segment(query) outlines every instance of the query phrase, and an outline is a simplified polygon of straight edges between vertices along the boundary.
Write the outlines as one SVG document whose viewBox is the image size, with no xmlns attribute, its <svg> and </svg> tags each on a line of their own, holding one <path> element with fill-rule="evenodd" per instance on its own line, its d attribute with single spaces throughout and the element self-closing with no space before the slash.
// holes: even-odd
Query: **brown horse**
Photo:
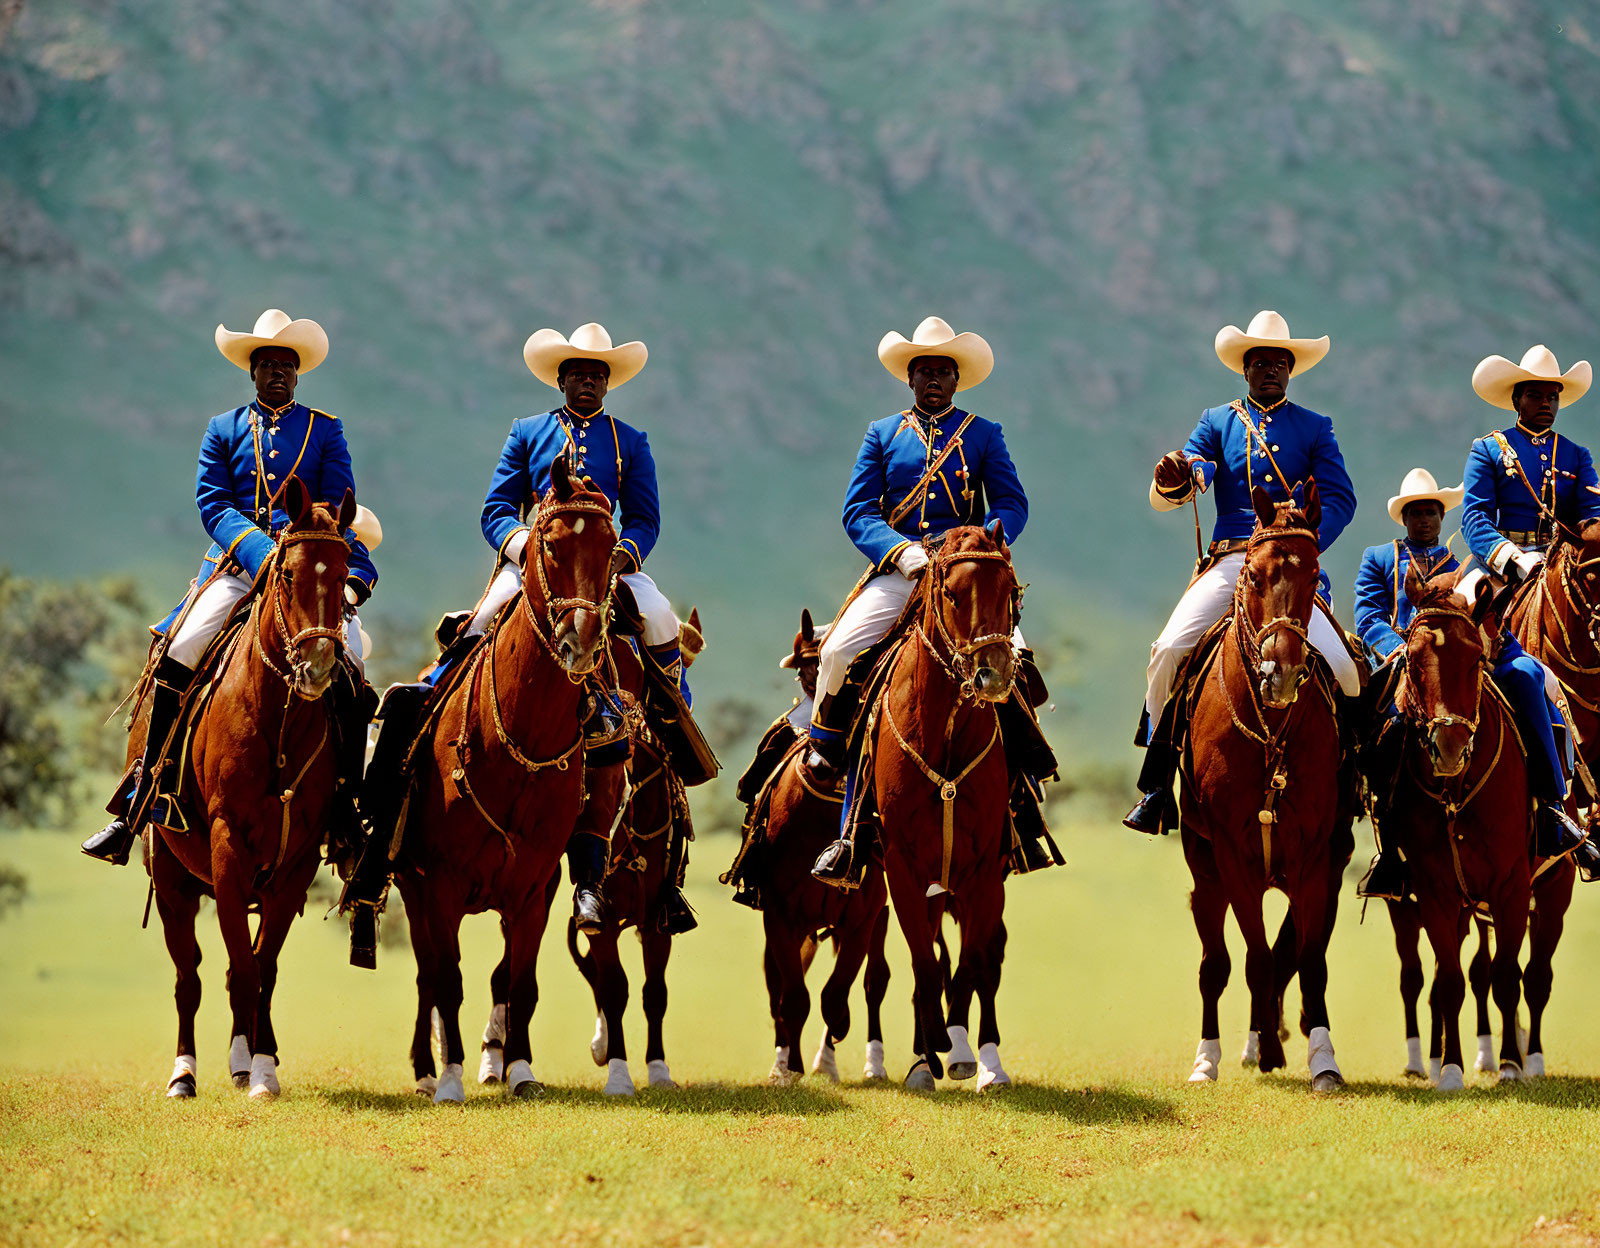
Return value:
<svg viewBox="0 0 1600 1248">
<path fill-rule="evenodd" d="M 227 986 L 232 1017 L 231 1075 L 256 1100 L 278 1095 L 277 1044 L 270 1013 L 279 953 L 316 873 L 337 773 L 323 697 L 343 652 L 342 608 L 348 553 L 343 535 L 355 517 L 355 499 L 348 491 L 338 511 L 313 503 L 298 478 L 290 479 L 284 498 L 291 523 L 279 536 L 243 630 L 235 634 L 208 688 L 198 688 L 193 737 L 182 759 L 181 791 L 194 833 L 154 825 L 150 847 L 153 888 L 168 950 L 175 966 L 179 1029 L 176 1064 L 166 1092 L 170 1098 L 195 1095 L 194 1019 L 201 999 L 195 920 L 201 897 L 212 895 L 229 960 Z M 142 731 L 129 739 L 129 762 L 143 754 Z M 249 914 L 260 914 L 253 938 Z"/>
<path fill-rule="evenodd" d="M 1320 503 L 1314 482 L 1306 486 L 1304 510 L 1274 502 L 1260 486 L 1253 493 L 1258 526 L 1249 543 L 1229 621 L 1199 682 L 1183 761 L 1182 842 L 1194 884 L 1191 907 L 1201 945 L 1202 1036 L 1190 1082 L 1215 1080 L 1221 1056 L 1217 1004 L 1231 971 L 1223 924 L 1231 906 L 1246 942 L 1246 977 L 1251 997 L 1250 1032 L 1245 1061 L 1269 1072 L 1286 1065 L 1280 1031 L 1283 983 L 1298 973 L 1313 1089 L 1330 1092 L 1343 1085 L 1331 1042 L 1326 1005 L 1326 951 L 1336 913 L 1338 871 L 1333 861 L 1340 808 L 1340 743 L 1331 696 L 1315 681 L 1307 694 L 1301 688 L 1309 673 L 1306 635 L 1318 582 Z M 1290 903 L 1276 959 L 1266 934 L 1261 901 L 1273 886 L 1287 894 Z"/>
<path fill-rule="evenodd" d="M 396 868 L 418 966 L 419 1008 L 411 1055 L 420 1085 L 434 1076 L 428 1023 L 434 1008 L 439 1012 L 445 1065 L 435 1084 L 434 1103 L 463 1101 L 459 926 L 464 915 L 492 909 L 499 914 L 508 944 L 509 982 L 505 1051 L 507 1088 L 518 1096 L 541 1090 L 532 1075 L 529 1025 L 537 998 L 536 961 L 560 859 L 579 817 L 584 787 L 580 709 L 583 677 L 598 665 L 606 647 L 610 559 L 617 537 L 605 496 L 572 479 L 563 458 L 552 467 L 552 485 L 530 519 L 522 592 L 496 620 L 468 669 L 437 711 L 410 802 L 411 826 Z"/>
<path fill-rule="evenodd" d="M 1490 970 L 1492 992 L 1503 1021 L 1499 1071 L 1503 1079 L 1520 1078 L 1522 1066 L 1516 1019 L 1521 988 L 1518 961 L 1531 901 L 1530 804 L 1526 762 L 1509 709 L 1490 682 L 1488 652 L 1499 632 L 1490 585 L 1481 582 L 1475 604 L 1454 593 L 1454 575 L 1428 583 L 1412 568 L 1404 590 L 1416 610 L 1406 635 L 1405 669 L 1396 701 L 1408 733 L 1388 823 L 1408 863 L 1421 921 L 1438 962 L 1431 999 L 1434 1030 L 1442 1037 L 1440 1090 L 1464 1087 L 1458 1016 L 1467 990 L 1459 952 L 1474 914 L 1486 909 L 1496 929 L 1496 947 Z"/>
<path fill-rule="evenodd" d="M 1000 981 L 1008 816 L 1008 773 L 995 705 L 1010 695 L 1016 670 L 1011 642 L 1022 598 L 1001 525 L 990 531 L 975 526 L 952 529 L 932 555 L 916 596 L 914 629 L 894 659 L 881 700 L 872 707 L 866 728 L 864 773 L 881 819 L 884 862 L 890 894 L 910 951 L 914 975 L 915 1061 L 907 1082 L 916 1087 L 945 1074 L 939 1054 L 951 1049 L 935 938 L 951 895 L 962 941 L 957 975 L 970 974 L 983 1009 L 979 1033 L 979 1090 L 1009 1081 L 1000 1065 L 994 999 Z"/>
<path fill-rule="evenodd" d="M 880 1010 L 890 974 L 884 951 L 887 922 L 887 892 L 882 871 L 875 865 L 869 866 L 860 889 L 842 890 L 813 878 L 811 868 L 821 851 L 838 836 L 842 798 L 812 789 L 801 770 L 804 743 L 797 740 L 771 786 L 764 841 L 754 859 L 765 934 L 764 968 L 774 1029 L 775 1056 L 768 1081 L 784 1086 L 805 1074 L 801 1034 L 812 1005 L 805 978 L 821 940 L 833 936 L 835 960 L 820 997 L 825 1031 L 810 1069 L 838 1083 L 836 1046 L 850 1028 L 849 993 L 865 962 L 868 1017 L 868 1049 L 864 1075 L 871 1081 L 885 1078 Z"/>
</svg>

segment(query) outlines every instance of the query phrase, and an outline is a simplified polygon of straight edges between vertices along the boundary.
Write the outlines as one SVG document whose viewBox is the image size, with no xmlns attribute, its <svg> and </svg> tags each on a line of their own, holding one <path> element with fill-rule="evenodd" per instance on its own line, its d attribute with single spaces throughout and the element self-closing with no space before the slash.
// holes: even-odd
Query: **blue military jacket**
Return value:
<svg viewBox="0 0 1600 1248">
<path fill-rule="evenodd" d="M 931 441 L 927 422 L 906 411 L 873 422 L 868 428 L 847 488 L 842 519 L 850 540 L 882 572 L 911 541 L 940 536 L 954 527 L 1002 520 L 1008 542 L 1021 535 L 1028 517 L 1028 503 L 998 423 L 974 416 L 927 488 L 917 489 L 931 462 L 949 445 L 968 413 L 952 408 L 933 423 Z M 887 519 L 909 501 L 902 518 L 892 528 Z"/>
<path fill-rule="evenodd" d="M 1185 455 L 1200 461 L 1196 466 L 1206 489 L 1214 489 L 1217 513 L 1213 541 L 1247 538 L 1258 523 L 1252 500 L 1252 487 L 1261 484 L 1276 501 L 1286 500 L 1293 485 L 1315 478 L 1323 510 L 1318 540 L 1322 551 L 1328 550 L 1354 517 L 1357 499 L 1341 455 L 1330 419 L 1287 400 L 1267 413 L 1245 399 L 1245 408 L 1261 439 L 1250 433 L 1239 415 L 1227 404 L 1205 410 L 1184 448 Z"/>
<path fill-rule="evenodd" d="M 527 527 L 523 520 L 528 505 L 543 495 L 551 485 L 550 470 L 556 458 L 565 452 L 580 475 L 587 476 L 620 513 L 619 547 L 629 554 L 637 571 L 657 542 L 660 528 L 659 499 L 655 466 L 646 435 L 603 411 L 583 420 L 563 406 L 548 412 L 515 420 L 498 461 L 482 511 L 481 528 L 488 543 L 500 553 L 514 534 Z"/>
<path fill-rule="evenodd" d="M 1574 529 L 1600 515 L 1600 484 L 1589 450 L 1552 431 L 1534 437 L 1515 424 L 1497 435 L 1505 440 L 1505 450 L 1494 433 L 1473 441 L 1465 468 L 1462 528 L 1472 554 L 1487 564 L 1507 532 L 1544 532 L 1543 544 L 1553 536 L 1550 514 Z"/>
<path fill-rule="evenodd" d="M 1403 635 L 1415 611 L 1404 591 L 1405 576 L 1412 561 L 1416 559 L 1425 578 L 1459 569 L 1460 563 L 1446 546 L 1416 547 L 1408 539 L 1398 539 L 1386 544 L 1367 548 L 1363 554 L 1355 581 L 1354 600 L 1354 617 L 1357 634 L 1381 663 L 1403 644 Z"/>
</svg>

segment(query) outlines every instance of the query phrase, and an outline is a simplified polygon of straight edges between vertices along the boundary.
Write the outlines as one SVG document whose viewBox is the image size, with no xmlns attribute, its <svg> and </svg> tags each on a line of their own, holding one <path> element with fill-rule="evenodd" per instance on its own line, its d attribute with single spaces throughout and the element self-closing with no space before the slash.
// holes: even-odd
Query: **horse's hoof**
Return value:
<svg viewBox="0 0 1600 1248">
<path fill-rule="evenodd" d="M 165 1095 L 169 1099 L 193 1099 L 196 1095 L 195 1072 L 188 1070 L 180 1070 L 175 1072 L 168 1084 Z"/>
<path fill-rule="evenodd" d="M 1441 1092 L 1452 1092 L 1464 1090 L 1465 1086 L 1463 1071 L 1460 1065 L 1452 1063 L 1443 1066 L 1435 1085 L 1436 1089 Z"/>
<path fill-rule="evenodd" d="M 504 1072 L 504 1053 L 502 1048 L 497 1045 L 483 1049 L 478 1076 L 480 1084 L 488 1085 L 500 1082 Z"/>
<path fill-rule="evenodd" d="M 452 1104 L 463 1104 L 465 1099 L 462 1064 L 456 1063 L 446 1064 L 438 1079 L 432 1100 L 435 1105 Z"/>
<path fill-rule="evenodd" d="M 414 1091 L 417 1095 L 432 1098 L 437 1090 L 437 1079 L 433 1076 L 421 1076 L 415 1082 Z"/>
<path fill-rule="evenodd" d="M 1188 1079 L 1188 1083 L 1197 1084 L 1215 1082 L 1219 1076 L 1221 1057 L 1220 1039 L 1203 1039 L 1198 1043 L 1192 1071 Z"/>
<path fill-rule="evenodd" d="M 1012 1080 L 1001 1064 L 997 1044 L 988 1043 L 980 1046 L 978 1065 L 980 1069 L 976 1089 L 980 1093 L 1001 1089 L 1010 1086 Z"/>
<path fill-rule="evenodd" d="M 925 1060 L 919 1060 L 911 1069 L 906 1078 L 904 1086 L 910 1090 L 922 1092 L 931 1092 L 936 1090 L 936 1080 Z"/>
<path fill-rule="evenodd" d="M 235 1089 L 241 1090 L 245 1090 L 249 1088 L 250 1080 L 250 1074 L 248 1070 L 241 1072 L 232 1072 L 231 1077 L 232 1083 Z"/>
<path fill-rule="evenodd" d="M 649 1086 L 653 1088 L 675 1089 L 679 1086 L 672 1078 L 668 1064 L 665 1059 L 652 1059 L 647 1062 L 647 1076 Z"/>
<path fill-rule="evenodd" d="M 932 1052 L 923 1056 L 922 1060 L 926 1062 L 930 1072 L 935 1080 L 945 1078 L 945 1070 L 941 1059 L 938 1053 Z"/>
<path fill-rule="evenodd" d="M 235 1035 L 231 1041 L 229 1055 L 229 1069 L 234 1087 L 240 1091 L 249 1088 L 252 1057 L 248 1041 L 241 1035 Z"/>
<path fill-rule="evenodd" d="M 1313 1092 L 1333 1092 L 1342 1089 L 1346 1084 L 1337 1063 L 1329 1029 L 1319 1026 L 1311 1029 L 1308 1036 L 1308 1066 L 1312 1080 Z"/>
<path fill-rule="evenodd" d="M 811 1068 L 813 1073 L 823 1077 L 832 1084 L 838 1084 L 840 1080 L 837 1065 L 835 1048 L 825 1037 L 816 1054 Z"/>
<path fill-rule="evenodd" d="M 1477 1040 L 1477 1054 L 1474 1064 L 1474 1070 L 1479 1073 L 1495 1071 L 1499 1065 L 1492 1035 L 1478 1035 Z"/>
<path fill-rule="evenodd" d="M 608 1066 L 608 1076 L 604 1091 L 607 1096 L 625 1096 L 630 1097 L 635 1094 L 635 1088 L 625 1059 L 610 1059 Z"/>
<path fill-rule="evenodd" d="M 1260 1032 L 1252 1031 L 1247 1034 L 1247 1039 L 1241 1055 L 1241 1065 L 1244 1069 L 1249 1070 L 1257 1068 L 1260 1062 Z"/>
<path fill-rule="evenodd" d="M 1515 1083 L 1521 1081 L 1524 1077 L 1522 1068 L 1514 1062 L 1505 1061 L 1500 1063 L 1496 1080 L 1500 1084 Z"/>
<path fill-rule="evenodd" d="M 768 1075 L 768 1085 L 779 1087 L 788 1087 L 797 1082 L 802 1076 L 802 1072 L 792 1070 L 782 1064 L 775 1062 Z"/>
<path fill-rule="evenodd" d="M 599 1014 L 596 1019 L 595 1029 L 591 1041 L 590 1049 L 592 1060 L 597 1067 L 607 1066 L 609 1050 L 608 1030 L 604 1016 Z"/>
<path fill-rule="evenodd" d="M 277 1098 L 280 1093 L 280 1088 L 276 1073 L 276 1058 L 270 1055 L 257 1054 L 252 1057 L 252 1065 L 248 1080 L 249 1086 L 249 1098 L 253 1100 L 272 1100 Z"/>
<path fill-rule="evenodd" d="M 1429 1079 L 1427 1072 L 1419 1068 L 1407 1066 L 1402 1073 L 1404 1078 L 1408 1080 L 1421 1082 Z"/>
<path fill-rule="evenodd" d="M 976 1056 L 971 1049 L 967 1029 L 961 1026 L 951 1026 L 947 1029 L 951 1047 L 947 1071 L 949 1078 L 953 1080 L 965 1080 L 974 1077 L 978 1072 L 978 1064 Z"/>
<path fill-rule="evenodd" d="M 887 1082 L 887 1073 L 884 1061 L 883 1041 L 879 1040 L 869 1040 L 866 1047 L 866 1057 L 862 1076 L 866 1082 Z"/>
<path fill-rule="evenodd" d="M 512 1063 L 506 1074 L 505 1081 L 509 1094 L 515 1097 L 533 1097 L 543 1092 L 545 1087 L 533 1077 L 530 1062 L 520 1059 Z"/>
<path fill-rule="evenodd" d="M 1543 1053 L 1531 1053 L 1526 1056 L 1523 1069 L 1524 1076 L 1529 1079 L 1540 1078 L 1545 1075 L 1545 1062 Z"/>
<path fill-rule="evenodd" d="M 1330 1093 L 1340 1091 L 1346 1086 L 1345 1081 L 1341 1073 L 1337 1071 L 1324 1071 L 1313 1076 L 1311 1084 L 1313 1092 L 1320 1093 Z"/>
</svg>

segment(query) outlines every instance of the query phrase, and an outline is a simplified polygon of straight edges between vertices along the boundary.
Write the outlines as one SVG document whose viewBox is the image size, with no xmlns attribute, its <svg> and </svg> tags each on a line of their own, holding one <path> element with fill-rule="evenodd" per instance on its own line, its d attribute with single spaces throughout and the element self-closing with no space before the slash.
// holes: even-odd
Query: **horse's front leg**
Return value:
<svg viewBox="0 0 1600 1248">
<path fill-rule="evenodd" d="M 1543 1076 L 1546 1068 L 1541 1023 L 1553 989 L 1553 957 L 1564 930 L 1565 915 L 1570 904 L 1577 871 L 1568 858 L 1553 867 L 1534 884 L 1535 908 L 1532 915 L 1528 958 L 1522 979 L 1529 1010 L 1529 1027 L 1525 1073 L 1532 1077 Z"/>
<path fill-rule="evenodd" d="M 849 996 L 867 955 L 871 936 L 871 925 L 860 921 L 861 906 L 852 904 L 847 907 L 835 932 L 836 944 L 834 964 L 820 993 L 820 1012 L 824 1023 L 822 1039 L 812 1063 L 812 1071 L 836 1085 L 839 1081 L 836 1044 L 847 1036 L 850 1026 Z"/>
<path fill-rule="evenodd" d="M 1219 1001 L 1231 975 L 1231 961 L 1225 938 L 1225 922 L 1229 901 L 1218 874 L 1211 841 L 1198 835 L 1186 821 L 1181 831 L 1182 843 L 1194 885 L 1190 903 L 1192 916 L 1202 948 L 1198 979 L 1202 1002 L 1201 1036 L 1188 1082 L 1194 1083 L 1213 1082 L 1219 1077 L 1221 1060 Z M 1247 1069 L 1258 1065 L 1260 1058 L 1260 1035 L 1251 1029 L 1241 1061 Z"/>
<path fill-rule="evenodd" d="M 1250 994 L 1250 1030 L 1259 1036 L 1260 1070 L 1266 1072 L 1282 1069 L 1287 1063 L 1278 1031 L 1279 1015 L 1274 954 L 1266 933 L 1262 904 L 1265 883 L 1258 866 L 1226 842 L 1212 841 L 1219 874 L 1228 904 L 1233 910 L 1246 946 L 1245 975 Z M 1257 834 L 1253 823 L 1249 835 Z"/>
<path fill-rule="evenodd" d="M 1308 1066 L 1314 1092 L 1330 1092 L 1342 1088 L 1345 1082 L 1334 1054 L 1326 1002 L 1327 972 L 1326 952 L 1332 929 L 1330 912 L 1337 904 L 1335 877 L 1330 875 L 1326 858 L 1326 838 L 1319 838 L 1311 842 L 1322 850 L 1302 863 L 1291 901 L 1291 913 L 1295 916 L 1299 942 L 1298 961 L 1302 1003 L 1302 1025 L 1308 1041 Z M 1281 1016 L 1281 997 L 1275 1003 Z"/>
<path fill-rule="evenodd" d="M 211 819 L 212 879 L 219 925 L 228 957 L 227 984 L 232 1021 L 229 1063 L 235 1086 L 255 1093 L 258 1075 L 276 1067 L 271 1058 L 255 1059 L 255 1033 L 261 982 L 249 926 L 250 871 L 241 863 L 227 819 L 216 813 Z"/>
<path fill-rule="evenodd" d="M 509 964 L 505 954 L 506 928 L 503 919 L 500 925 L 502 943 L 502 957 L 491 972 L 490 979 L 491 1010 L 483 1033 L 479 1075 L 480 1084 L 490 1085 L 500 1082 L 504 1074 L 504 1049 L 506 1016 L 509 991 Z"/>
<path fill-rule="evenodd" d="M 604 1090 L 608 1095 L 633 1096 L 635 1089 L 628 1066 L 624 1024 L 630 989 L 618 946 L 619 929 L 616 923 L 608 919 L 600 930 L 589 938 L 589 954 L 594 966 L 596 1002 L 604 1021 L 607 1040 L 606 1058 L 607 1080 Z"/>
<path fill-rule="evenodd" d="M 910 951 L 914 981 L 913 998 L 918 1028 L 916 1059 L 906 1080 L 907 1086 L 928 1091 L 945 1072 L 938 1052 L 949 1045 L 943 1012 L 943 979 L 934 948 L 934 928 L 930 920 L 926 880 L 885 828 L 886 869 L 891 897 Z"/>
<path fill-rule="evenodd" d="M 166 1090 L 169 1098 L 193 1098 L 196 1094 L 197 1072 L 194 1022 L 201 1000 L 201 982 L 199 974 L 201 951 L 196 937 L 195 924 L 200 896 L 192 878 L 172 854 L 158 844 L 154 857 L 153 870 L 157 909 L 162 925 L 164 939 L 176 972 L 175 1001 L 178 1017 L 177 1056 Z"/>
<path fill-rule="evenodd" d="M 1386 903 L 1394 934 L 1395 947 L 1401 966 L 1399 987 L 1402 999 L 1407 1047 L 1407 1059 L 1403 1074 L 1410 1078 L 1426 1078 L 1428 1073 L 1423 1061 L 1417 1005 L 1424 985 L 1424 975 L 1419 950 L 1421 931 L 1420 919 L 1415 904 L 1409 901 L 1398 902 L 1390 900 Z"/>
<path fill-rule="evenodd" d="M 278 1047 L 271 1016 L 271 1008 L 281 951 L 293 921 L 304 904 L 307 893 L 319 866 L 318 855 L 313 847 L 289 876 L 272 881 L 272 892 L 263 900 L 255 945 L 255 955 L 260 981 L 254 1042 L 250 1096 L 259 1099 L 274 1099 L 280 1091 L 277 1075 Z"/>
<path fill-rule="evenodd" d="M 1436 969 L 1429 999 L 1434 1011 L 1440 1070 L 1435 1086 L 1442 1091 L 1460 1090 L 1465 1086 L 1458 1017 L 1466 994 L 1466 982 L 1461 965 L 1461 946 L 1467 931 L 1469 913 L 1462 907 L 1453 876 L 1446 891 L 1441 885 L 1436 896 L 1431 879 L 1417 880 L 1422 922 L 1436 959 Z"/>
<path fill-rule="evenodd" d="M 428 933 L 427 911 L 419 884 L 408 871 L 396 873 L 395 882 L 400 891 L 408 922 L 409 937 L 416 966 L 416 1009 L 410 1053 L 416 1092 L 431 1098 L 437 1090 L 437 1068 L 434 1060 L 432 1038 L 432 1019 L 434 1011 L 433 983 L 435 976 L 433 945 Z"/>
<path fill-rule="evenodd" d="M 769 1083 L 785 1087 L 804 1075 L 804 1067 L 801 1052 L 801 1036 L 810 1007 L 802 949 L 807 940 L 773 901 L 762 910 L 769 999 L 774 1025 L 774 1062 L 768 1076 Z"/>
<path fill-rule="evenodd" d="M 506 949 L 509 964 L 509 988 L 507 1006 L 505 1052 L 507 1089 L 512 1095 L 522 1097 L 537 1095 L 544 1087 L 534 1077 L 531 1066 L 531 1020 L 538 1001 L 537 958 L 549 915 L 552 890 L 545 882 L 530 888 L 523 906 L 517 913 L 502 915 L 507 937 Z M 532 847 L 538 840 L 530 837 L 525 843 Z M 552 863 L 551 872 L 559 869 Z"/>
<path fill-rule="evenodd" d="M 886 996 L 890 973 L 886 950 L 889 910 L 887 904 L 880 904 L 871 922 L 871 931 L 863 984 L 867 1008 L 867 1045 L 863 1076 L 870 1082 L 886 1080 L 881 1012 L 882 1003 Z"/>
<path fill-rule="evenodd" d="M 1490 977 L 1494 1000 L 1503 1020 L 1498 1070 L 1500 1082 L 1511 1082 L 1520 1079 L 1523 1073 L 1523 1056 L 1519 1042 L 1517 1017 L 1521 994 L 1520 953 L 1527 927 L 1531 887 L 1525 874 L 1503 886 L 1492 905 L 1495 935 Z"/>
<path fill-rule="evenodd" d="M 642 937 L 642 952 L 645 977 L 641 997 L 647 1024 L 647 1039 L 646 1058 L 649 1085 L 653 1087 L 673 1088 L 677 1086 L 673 1080 L 664 1053 L 663 1023 L 668 1003 L 666 971 L 672 950 L 672 936 L 664 932 L 653 932 Z"/>
<path fill-rule="evenodd" d="M 970 1037 L 971 1002 L 975 991 L 978 959 L 977 952 L 970 947 L 968 930 L 960 914 L 955 912 L 956 925 L 960 935 L 960 951 L 952 971 L 947 973 L 945 1026 L 950 1046 L 947 1074 L 953 1081 L 973 1078 L 978 1072 L 977 1054 L 972 1049 Z M 940 964 L 948 964 L 948 946 L 946 941 Z"/>
<path fill-rule="evenodd" d="M 459 927 L 464 909 L 456 898 L 449 896 L 439 880 L 435 879 L 428 884 L 423 907 L 426 913 L 430 991 L 438 1017 L 441 1036 L 441 1070 L 433 1097 L 434 1104 L 461 1104 L 465 1098 L 463 1075 L 464 1051 L 460 1027 L 460 1009 L 463 997 L 463 985 L 460 961 Z"/>
<path fill-rule="evenodd" d="M 1003 917 L 1005 894 L 1003 879 L 997 869 L 980 884 L 975 881 L 961 912 L 963 962 L 970 943 L 974 959 L 974 982 L 980 1005 L 977 1091 L 981 1092 L 1010 1085 L 1011 1079 L 1002 1066 L 999 1051 L 1000 1037 L 996 1007 L 1007 938 Z"/>
</svg>

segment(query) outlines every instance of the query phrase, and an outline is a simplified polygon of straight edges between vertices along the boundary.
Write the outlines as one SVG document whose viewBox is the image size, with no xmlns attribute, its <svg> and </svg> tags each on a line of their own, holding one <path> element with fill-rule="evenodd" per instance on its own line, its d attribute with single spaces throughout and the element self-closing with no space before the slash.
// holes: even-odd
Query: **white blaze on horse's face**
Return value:
<svg viewBox="0 0 1600 1248">
<path fill-rule="evenodd" d="M 1477 628 L 1464 619 L 1447 621 L 1443 628 L 1424 618 L 1418 618 L 1407 638 L 1407 676 L 1417 710 L 1426 721 L 1426 743 L 1432 771 L 1437 779 L 1450 779 L 1462 775 L 1471 763 L 1478 713 L 1484 654 Z M 1466 600 L 1456 597 L 1449 605 L 1464 612 Z"/>
<path fill-rule="evenodd" d="M 602 517 L 600 530 L 588 529 L 585 515 L 562 515 L 557 504 L 557 513 L 538 529 L 528 559 L 542 585 L 553 650 L 563 667 L 574 677 L 592 672 L 603 658 L 607 635 L 605 602 L 608 590 L 607 572 L 615 540 L 609 517 Z"/>
<path fill-rule="evenodd" d="M 1251 617 L 1259 638 L 1258 677 L 1261 700 L 1270 709 L 1282 709 L 1292 705 L 1307 674 L 1306 631 L 1310 619 L 1317 581 L 1317 562 L 1314 555 L 1308 559 L 1303 548 L 1310 544 L 1306 539 L 1287 536 L 1280 540 L 1267 540 L 1249 552 L 1240 575 Z"/>
</svg>

